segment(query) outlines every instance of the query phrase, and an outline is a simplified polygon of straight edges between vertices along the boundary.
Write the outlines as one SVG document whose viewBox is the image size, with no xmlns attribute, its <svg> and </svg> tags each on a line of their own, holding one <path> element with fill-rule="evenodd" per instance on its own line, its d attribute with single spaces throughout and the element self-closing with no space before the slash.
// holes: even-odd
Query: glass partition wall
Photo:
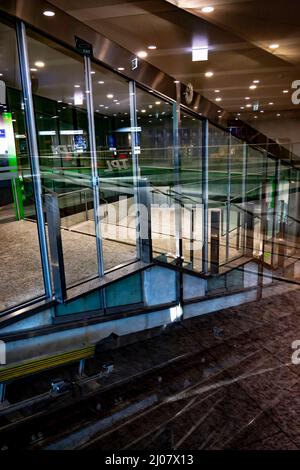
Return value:
<svg viewBox="0 0 300 470">
<path fill-rule="evenodd" d="M 281 163 L 259 147 L 236 137 L 233 128 L 226 128 L 209 123 L 200 116 L 169 100 L 134 84 L 119 74 L 91 61 L 90 78 L 87 82 L 87 64 L 83 57 L 35 34 L 27 29 L 29 63 L 45 218 L 48 197 L 57 203 L 67 289 L 99 275 L 99 259 L 104 273 L 142 258 L 141 232 L 145 223 L 150 223 L 151 230 L 149 244 L 155 260 L 168 263 L 179 263 L 184 269 L 208 276 L 219 275 L 251 259 L 274 271 L 274 275 L 299 282 L 300 264 L 298 260 L 299 209 L 299 170 L 288 163 Z M 39 224 L 31 166 L 33 157 L 28 150 L 29 133 L 25 123 L 25 106 L 19 75 L 19 63 L 15 29 L 1 22 L 0 27 L 0 41 L 4 51 L 0 80 L 0 133 L 1 165 L 0 169 L 1 293 L 0 311 L 45 295 L 38 232 Z M 138 203 L 148 203 L 146 217 Z M 88 93 L 92 95 L 93 110 L 90 107 Z M 94 134 L 90 124 L 91 114 L 94 125 Z M 93 152 L 95 152 L 96 170 L 93 164 Z"/>
<path fill-rule="evenodd" d="M 1 267 L 0 284 L 0 312 L 15 306 L 38 298 L 45 293 L 37 227 L 34 221 L 36 212 L 35 207 L 31 165 L 30 166 L 24 111 L 24 102 L 21 84 L 16 35 L 14 28 L 0 21 L 0 48 L 1 52 L 0 87 L 0 263 Z"/>
</svg>

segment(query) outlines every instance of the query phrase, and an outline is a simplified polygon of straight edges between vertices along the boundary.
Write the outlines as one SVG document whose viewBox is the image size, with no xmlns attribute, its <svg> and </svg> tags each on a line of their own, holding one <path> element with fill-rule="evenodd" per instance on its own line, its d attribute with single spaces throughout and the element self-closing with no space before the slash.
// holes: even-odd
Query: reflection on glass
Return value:
<svg viewBox="0 0 300 470">
<path fill-rule="evenodd" d="M 3 74 L 0 78 L 0 238 L 1 242 L 0 253 L 1 274 L 0 287 L 0 311 L 21 304 L 44 294 L 43 278 L 36 222 L 32 178 L 28 154 L 24 112 L 24 106 L 21 89 L 18 60 L 15 31 L 11 27 L 0 23 L 1 70 Z"/>
<path fill-rule="evenodd" d="M 180 195 L 177 194 L 178 189 L 174 184 L 174 157 L 173 134 L 173 110 L 172 105 L 150 93 L 137 89 L 137 123 L 139 131 L 139 139 L 140 149 L 139 162 L 140 176 L 146 178 L 150 184 L 151 192 L 151 213 L 152 245 L 154 257 L 159 257 L 160 260 L 173 262 L 176 257 L 175 212 L 175 207 L 176 203 L 180 202 Z"/>
<path fill-rule="evenodd" d="M 136 236 L 136 220 L 137 210 L 135 196 L 135 183 L 133 177 L 133 162 L 131 148 L 130 110 L 129 99 L 129 83 L 117 75 L 101 67 L 93 65 L 92 79 L 93 83 L 93 94 L 95 114 L 95 124 L 98 170 L 100 178 L 101 229 L 103 243 L 104 263 L 104 269 L 108 270 L 137 259 Z"/>
<path fill-rule="evenodd" d="M 97 275 L 97 258 L 96 253 L 95 230 L 86 226 L 93 217 L 93 205 L 89 146 L 83 60 L 77 56 L 73 57 L 69 52 L 60 50 L 55 44 L 50 46 L 43 43 L 38 39 L 29 36 L 28 46 L 38 139 L 40 163 L 42 178 L 42 186 L 44 193 L 53 192 L 57 194 L 59 203 L 64 261 L 67 287 Z"/>
</svg>

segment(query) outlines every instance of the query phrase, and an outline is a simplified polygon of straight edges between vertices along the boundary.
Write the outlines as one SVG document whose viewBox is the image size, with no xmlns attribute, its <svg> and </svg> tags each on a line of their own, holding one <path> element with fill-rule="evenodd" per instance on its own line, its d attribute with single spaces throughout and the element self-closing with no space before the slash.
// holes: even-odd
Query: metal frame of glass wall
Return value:
<svg viewBox="0 0 300 470">
<path fill-rule="evenodd" d="M 183 106 L 180 101 L 180 84 L 178 84 L 177 97 L 175 101 L 143 86 L 137 85 L 133 80 L 128 80 L 128 88 L 132 165 L 132 185 L 134 192 L 134 199 L 136 203 L 144 202 L 149 208 L 151 187 L 148 177 L 141 174 L 140 164 L 141 142 L 137 97 L 137 90 L 143 90 L 147 93 L 151 92 L 154 99 L 162 100 L 172 108 L 170 116 L 172 120 L 172 165 L 170 169 L 172 174 L 172 188 L 168 196 L 178 202 L 175 212 L 174 232 L 175 250 L 173 260 L 182 267 L 184 261 L 182 239 L 182 205 L 186 195 L 182 188 L 181 179 L 182 162 L 181 133 L 183 125 L 180 113 L 185 112 L 201 126 L 201 138 L 197 137 L 199 144 L 198 158 L 201 163 L 201 170 L 197 174 L 198 179 L 197 183 L 202 206 L 202 221 L 200 226 L 202 245 L 202 253 L 199 267 L 195 270 L 200 274 L 208 275 L 211 271 L 211 254 L 209 250 L 212 234 L 211 209 L 215 213 L 220 212 L 221 226 L 226 218 L 225 243 L 225 263 L 235 258 L 230 252 L 230 238 L 233 200 L 232 187 L 232 154 L 234 135 L 228 130 L 214 124 Z M 30 66 L 28 57 L 27 28 L 19 19 L 16 23 L 16 30 L 27 130 L 30 161 L 33 173 L 34 195 L 46 299 L 53 299 L 53 290 L 42 199 L 41 176 L 38 154 L 37 130 L 35 125 L 34 100 L 29 70 Z M 98 276 L 102 277 L 105 273 L 101 224 L 101 205 L 99 197 L 101 193 L 101 180 L 99 176 L 95 132 L 95 111 L 93 101 L 93 91 L 91 75 L 93 66 L 97 64 L 90 57 L 84 56 L 84 90 L 87 106 L 88 134 L 90 153 L 92 189 Z M 226 170 L 227 176 L 221 175 L 217 177 L 220 187 L 224 184 L 224 195 L 220 194 L 218 200 L 213 202 L 209 192 L 212 188 L 210 167 L 213 161 L 211 154 L 211 144 L 209 140 L 212 136 L 212 130 L 225 136 L 227 142 L 213 144 L 216 148 L 213 153 L 217 164 L 220 160 L 218 153 L 222 146 L 221 156 L 225 155 Z M 135 215 L 138 219 L 135 224 L 136 231 L 136 258 L 149 263 L 152 259 L 151 228 L 151 208 L 146 219 L 140 213 Z M 272 219 L 271 240 L 271 267 L 276 266 L 278 256 L 275 252 L 275 239 L 279 231 L 283 232 L 284 222 L 276 220 L 276 212 L 279 201 L 279 172 L 280 162 L 276 160 L 276 169 L 274 177 L 274 196 L 273 207 L 275 215 Z M 237 246 L 242 245 L 243 256 L 249 247 L 247 245 L 246 225 L 253 223 L 255 215 L 245 208 L 235 208 L 237 221 L 234 229 L 237 233 L 235 242 Z M 241 140 L 235 143 L 241 152 L 241 206 L 247 205 L 247 195 L 255 189 L 248 188 L 249 162 L 249 146 Z M 259 191 L 261 204 L 265 198 L 266 178 L 265 174 Z M 55 299 L 63 302 L 66 295 L 66 285 L 59 294 L 55 289 Z M 268 158 L 267 153 L 262 154 L 258 147 L 254 146 L 255 158 Z M 265 223 L 259 222 L 264 244 L 266 228 Z M 58 272 L 58 278 L 53 277 L 54 284 L 62 284 L 62 273 Z M 223 147 L 227 149 L 223 155 Z M 110 72 L 120 76 L 117 72 Z"/>
</svg>

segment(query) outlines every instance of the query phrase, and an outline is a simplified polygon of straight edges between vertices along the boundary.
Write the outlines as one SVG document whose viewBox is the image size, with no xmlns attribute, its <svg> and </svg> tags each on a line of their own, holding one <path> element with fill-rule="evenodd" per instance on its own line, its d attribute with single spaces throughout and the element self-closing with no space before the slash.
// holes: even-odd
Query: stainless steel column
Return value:
<svg viewBox="0 0 300 470">
<path fill-rule="evenodd" d="M 181 163 L 180 140 L 179 134 L 180 126 L 180 83 L 176 83 L 177 95 L 177 101 L 173 105 L 173 160 L 174 182 L 175 206 L 175 232 L 176 252 L 176 256 L 177 260 L 182 260 L 183 253 L 182 250 L 182 218 L 181 195 L 181 186 L 180 181 Z"/>
<path fill-rule="evenodd" d="M 95 130 L 94 114 L 93 93 L 92 86 L 91 63 L 90 57 L 84 56 L 85 81 L 88 122 L 88 127 L 91 161 L 92 183 L 93 194 L 94 214 L 96 236 L 97 256 L 98 272 L 100 278 L 104 275 L 103 251 L 100 221 L 101 221 L 100 207 L 99 186 L 99 182 L 96 147 Z"/>
<path fill-rule="evenodd" d="M 18 21 L 16 27 L 19 58 L 23 97 L 27 131 L 30 163 L 31 167 L 34 191 L 34 195 L 36 210 L 38 232 L 41 254 L 41 258 L 45 290 L 45 293 L 48 298 L 52 298 L 52 292 L 51 275 L 49 258 L 46 235 L 45 224 L 43 209 L 42 190 L 37 137 L 35 121 L 33 99 L 32 94 L 29 62 L 27 44 L 26 30 L 24 22 Z"/>
<path fill-rule="evenodd" d="M 247 180 L 248 158 L 248 147 L 246 142 L 244 142 L 243 147 L 243 155 L 242 176 L 242 206 L 244 210 L 245 208 L 247 189 Z M 246 218 L 247 216 L 245 210 L 243 213 L 243 220 L 242 225 L 243 223 L 242 234 L 242 246 L 243 254 L 245 254 L 246 246 Z"/>
<path fill-rule="evenodd" d="M 208 211 L 208 158 L 209 154 L 208 149 L 209 141 L 208 137 L 209 128 L 207 119 L 204 119 L 202 126 L 202 193 L 203 215 L 203 237 L 202 260 L 202 269 L 203 273 L 208 274 Z"/>
<path fill-rule="evenodd" d="M 273 269 L 277 269 L 278 265 L 278 243 L 276 243 L 277 235 L 277 217 L 278 217 L 277 213 L 279 206 L 279 200 L 280 172 L 281 170 L 280 165 L 280 161 L 276 160 L 275 172 L 274 189 L 274 206 L 272 226 L 272 248 L 271 252 L 272 260 L 271 264 Z"/>
<path fill-rule="evenodd" d="M 129 84 L 130 115 L 131 133 L 131 144 L 132 162 L 133 180 L 133 184 L 135 203 L 138 209 L 140 202 L 140 194 L 139 179 L 140 175 L 139 162 L 139 155 L 140 149 L 138 139 L 138 135 L 136 103 L 136 85 L 134 81 L 130 81 Z M 136 246 L 137 258 L 141 259 L 143 251 L 141 235 L 141 230 L 139 218 L 139 214 L 137 212 L 136 229 Z M 151 219 L 151 211 L 149 216 Z M 151 210 L 151 203 L 150 208 Z"/>
<path fill-rule="evenodd" d="M 226 216 L 226 262 L 228 262 L 230 254 L 230 226 L 231 204 L 231 149 L 232 151 L 231 143 L 231 134 L 229 134 L 228 139 L 228 145 L 227 166 L 227 195 Z"/>
</svg>

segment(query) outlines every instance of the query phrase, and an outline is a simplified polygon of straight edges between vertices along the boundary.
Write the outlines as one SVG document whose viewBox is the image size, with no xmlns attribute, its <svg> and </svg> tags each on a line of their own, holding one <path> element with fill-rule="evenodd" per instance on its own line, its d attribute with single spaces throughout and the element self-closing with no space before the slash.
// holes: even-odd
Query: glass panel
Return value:
<svg viewBox="0 0 300 470">
<path fill-rule="evenodd" d="M 181 112 L 181 120 L 179 136 L 180 148 L 180 156 L 181 168 L 179 181 L 180 183 L 182 211 L 182 242 L 184 262 L 184 266 L 199 272 L 202 270 L 203 221 L 202 192 L 202 121 L 191 116 L 185 112 Z"/>
<path fill-rule="evenodd" d="M 151 188 L 152 206 L 151 211 L 152 233 L 152 243 L 154 256 L 166 261 L 174 262 L 176 255 L 175 222 L 175 204 L 178 199 L 177 189 L 174 187 L 173 156 L 173 109 L 172 105 L 150 93 L 137 89 L 137 120 L 139 129 L 140 148 L 139 163 L 140 171 L 140 175 L 149 181 Z"/>
<path fill-rule="evenodd" d="M 133 179 L 133 164 L 131 148 L 130 108 L 129 97 L 129 86 L 128 82 L 110 71 L 93 63 L 92 75 L 95 116 L 95 123 L 98 169 L 100 178 L 100 197 L 102 221 L 101 225 L 104 259 L 104 267 L 105 271 L 137 259 L 136 236 L 136 219 L 135 186 Z"/>
<path fill-rule="evenodd" d="M 211 249 L 210 245 L 211 233 L 211 211 L 220 212 L 220 224 L 219 237 L 220 241 L 219 248 L 219 265 L 228 261 L 228 256 L 229 244 L 228 239 L 230 223 L 230 207 L 226 205 L 229 197 L 229 187 L 230 175 L 228 171 L 229 165 L 229 135 L 225 131 L 210 124 L 209 127 L 208 169 L 209 177 L 208 185 L 209 197 L 208 237 L 209 243 L 209 263 L 211 263 Z"/>
<path fill-rule="evenodd" d="M 93 225 L 89 226 L 89 220 L 93 218 L 93 205 L 87 117 L 83 62 L 81 58 L 64 51 L 55 44 L 47 45 L 32 37 L 28 37 L 28 45 L 35 112 L 37 126 L 43 193 L 54 192 L 58 195 L 61 223 L 61 230 L 67 287 L 97 275 L 97 263 L 95 231 Z"/>
<path fill-rule="evenodd" d="M 0 282 L 0 311 L 20 304 L 33 299 L 44 294 L 43 276 L 42 272 L 34 202 L 32 177 L 28 153 L 24 113 L 24 106 L 21 89 L 16 39 L 15 31 L 7 25 L 0 23 L 1 72 L 0 83 L 0 237 L 1 241 L 0 256 L 1 271 Z"/>
</svg>

